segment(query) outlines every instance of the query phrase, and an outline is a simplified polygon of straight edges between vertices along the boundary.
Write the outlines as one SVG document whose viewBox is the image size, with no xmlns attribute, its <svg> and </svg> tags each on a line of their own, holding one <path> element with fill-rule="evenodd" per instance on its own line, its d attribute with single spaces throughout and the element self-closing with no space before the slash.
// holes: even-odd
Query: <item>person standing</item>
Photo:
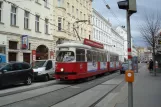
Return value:
<svg viewBox="0 0 161 107">
<path fill-rule="evenodd" d="M 148 68 L 151 73 L 153 70 L 153 60 L 151 59 L 149 63 L 149 67 Z"/>
</svg>

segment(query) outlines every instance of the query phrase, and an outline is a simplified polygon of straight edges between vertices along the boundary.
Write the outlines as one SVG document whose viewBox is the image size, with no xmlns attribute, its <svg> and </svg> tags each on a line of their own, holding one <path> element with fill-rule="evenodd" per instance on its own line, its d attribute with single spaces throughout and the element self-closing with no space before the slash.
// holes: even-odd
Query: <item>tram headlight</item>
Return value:
<svg viewBox="0 0 161 107">
<path fill-rule="evenodd" d="M 62 68 L 59 70 L 62 72 L 65 70 Z"/>
</svg>

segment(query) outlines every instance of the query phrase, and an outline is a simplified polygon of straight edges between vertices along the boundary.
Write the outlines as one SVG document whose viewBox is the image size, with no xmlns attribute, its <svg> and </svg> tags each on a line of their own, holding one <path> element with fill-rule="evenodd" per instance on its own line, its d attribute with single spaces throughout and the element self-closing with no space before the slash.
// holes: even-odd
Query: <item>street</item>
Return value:
<svg viewBox="0 0 161 107">
<path fill-rule="evenodd" d="M 65 100 L 72 100 L 72 98 L 78 96 L 77 98 L 77 102 L 79 102 L 82 98 L 85 95 L 87 95 L 83 98 L 85 98 L 89 99 L 93 97 L 94 96 L 99 95 L 99 96 L 96 100 L 100 98 L 108 93 L 120 83 L 123 81 L 123 75 L 121 75 L 117 72 L 115 72 L 115 73 L 97 78 L 93 80 L 87 82 L 75 83 L 58 82 L 55 80 L 54 80 L 47 82 L 38 83 L 34 83 L 30 86 L 24 86 L 9 88 L 0 90 L 0 106 L 7 107 L 32 107 L 42 107 L 55 106 L 53 107 L 63 106 L 60 104 L 64 104 L 69 103 Z M 88 92 L 91 90 L 93 90 L 92 94 Z M 89 93 L 90 94 L 85 94 L 87 93 Z M 89 97 L 85 97 L 87 96 L 90 96 Z M 80 93 L 84 94 L 82 95 Z M 102 90 L 103 92 L 100 91 Z"/>
<path fill-rule="evenodd" d="M 20 86 L 5 88 L 0 91 L 0 107 L 115 107 L 115 106 L 119 107 L 123 107 L 127 106 L 127 100 L 128 92 L 127 94 L 128 89 L 127 84 L 124 79 L 124 74 L 120 75 L 119 71 L 114 73 L 106 75 L 104 75 L 89 81 L 75 82 L 64 82 L 60 81 L 52 80 L 48 82 L 36 82 L 29 86 L 20 85 Z M 155 96 L 147 90 L 145 94 L 144 95 L 144 89 L 142 88 L 143 84 L 146 89 L 150 87 L 146 82 L 151 80 L 144 80 L 143 77 L 146 79 L 154 77 L 152 73 L 151 75 L 146 69 L 147 69 L 147 65 L 145 64 L 139 64 L 139 73 L 135 73 L 135 79 L 134 86 L 138 86 L 139 87 L 134 87 L 134 100 L 136 107 L 139 107 L 142 99 L 142 105 L 148 105 L 148 102 L 145 101 L 149 99 L 149 97 L 145 98 L 146 94 L 151 95 L 150 99 L 155 99 Z M 159 83 L 157 82 L 152 86 L 155 87 Z M 155 94 L 157 98 L 161 98 L 160 97 L 156 95 L 158 91 L 156 91 Z M 151 105 L 154 105 L 154 101 L 150 101 Z M 156 102 L 157 107 L 159 107 L 159 103 L 157 104 Z M 156 90 L 160 89 L 159 86 Z M 158 77 L 160 77 L 160 74 L 158 74 Z M 159 79 L 157 78 L 155 79 L 155 81 Z M 142 82 L 139 82 L 141 78 Z M 149 77 L 145 77 L 146 75 Z M 138 97 L 142 96 L 142 98 Z"/>
</svg>

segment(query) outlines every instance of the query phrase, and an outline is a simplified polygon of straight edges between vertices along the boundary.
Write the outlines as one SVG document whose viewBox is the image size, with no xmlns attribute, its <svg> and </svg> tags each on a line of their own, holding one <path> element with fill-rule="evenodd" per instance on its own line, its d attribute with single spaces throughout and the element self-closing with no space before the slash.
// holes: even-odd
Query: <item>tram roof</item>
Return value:
<svg viewBox="0 0 161 107">
<path fill-rule="evenodd" d="M 80 43 L 66 42 L 58 45 L 56 46 L 59 48 L 64 48 L 71 47 L 80 48 L 89 49 L 97 51 L 100 51 L 109 52 L 107 51 L 106 50 L 93 47 Z"/>
<path fill-rule="evenodd" d="M 91 49 L 91 46 L 86 45 L 79 43 L 65 43 L 57 45 L 58 48 L 65 47 L 77 47 L 82 48 Z"/>
</svg>

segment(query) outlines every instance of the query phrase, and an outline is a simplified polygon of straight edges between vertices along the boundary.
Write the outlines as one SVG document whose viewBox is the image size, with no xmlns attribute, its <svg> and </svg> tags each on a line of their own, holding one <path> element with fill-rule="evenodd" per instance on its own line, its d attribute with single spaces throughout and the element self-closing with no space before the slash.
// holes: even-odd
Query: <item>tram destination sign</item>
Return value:
<svg viewBox="0 0 161 107">
<path fill-rule="evenodd" d="M 97 48 L 104 49 L 104 48 L 103 44 L 87 39 L 84 39 L 84 43 L 85 45 L 89 45 L 89 46 Z"/>
</svg>

